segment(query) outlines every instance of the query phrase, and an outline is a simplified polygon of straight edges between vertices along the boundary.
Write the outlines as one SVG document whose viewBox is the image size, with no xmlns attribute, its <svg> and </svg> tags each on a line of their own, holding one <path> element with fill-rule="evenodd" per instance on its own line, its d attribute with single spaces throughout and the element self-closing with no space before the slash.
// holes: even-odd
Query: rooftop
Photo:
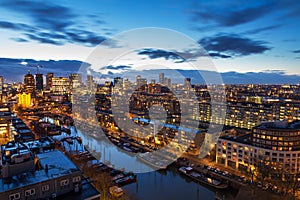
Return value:
<svg viewBox="0 0 300 200">
<path fill-rule="evenodd" d="M 8 178 L 0 178 L 0 192 L 5 192 L 3 191 L 11 190 L 28 185 L 36 184 L 45 181 L 70 174 L 79 170 L 73 162 L 65 155 L 60 151 L 51 151 L 40 154 L 37 154 L 37 156 L 40 161 L 42 168 L 41 170 L 37 170 L 34 172 L 29 172 L 21 174 Z M 48 173 L 45 169 L 46 163 L 48 166 Z"/>
<path fill-rule="evenodd" d="M 241 143 L 246 144 L 252 145 L 251 136 L 251 134 L 244 134 L 246 135 L 238 136 L 233 136 L 227 135 L 225 136 L 221 136 L 220 139 L 225 139 L 227 140 Z"/>
<path fill-rule="evenodd" d="M 289 123 L 286 121 L 281 121 L 269 122 L 265 122 L 261 124 L 258 126 L 257 127 L 257 128 L 270 129 L 282 129 L 293 130 L 300 129 L 300 121 L 298 120 L 296 121 L 292 121 L 294 122 Z"/>
</svg>

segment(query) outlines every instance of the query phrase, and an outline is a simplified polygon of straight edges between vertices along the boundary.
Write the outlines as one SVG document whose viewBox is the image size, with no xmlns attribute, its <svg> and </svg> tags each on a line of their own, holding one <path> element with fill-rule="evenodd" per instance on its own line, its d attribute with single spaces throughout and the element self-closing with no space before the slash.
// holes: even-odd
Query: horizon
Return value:
<svg viewBox="0 0 300 200">
<path fill-rule="evenodd" d="M 222 73 L 235 72 L 243 74 L 252 73 L 279 73 L 285 75 L 300 75 L 299 61 L 300 43 L 298 37 L 300 30 L 298 23 L 300 16 L 297 10 L 300 6 L 299 2 L 293 0 L 284 2 L 266 1 L 248 3 L 220 1 L 208 2 L 198 2 L 194 1 L 182 2 L 153 1 L 150 6 L 148 2 L 143 2 L 97 1 L 92 1 L 87 4 L 82 1 L 72 3 L 58 0 L 50 2 L 25 1 L 21 0 L 12 2 L 3 0 L 0 3 L 1 7 L 0 32 L 2 44 L 0 48 L 1 60 L 8 58 L 13 59 L 32 59 L 36 61 L 55 61 L 68 60 L 84 62 L 96 48 L 117 35 L 133 29 L 138 29 L 146 27 L 160 27 L 175 31 L 195 41 L 200 46 L 196 48 L 203 48 L 214 64 L 218 72 Z M 145 59 L 168 64 L 172 63 L 172 69 L 182 68 L 184 62 L 194 63 L 204 55 L 192 49 L 178 48 L 189 46 L 179 42 L 177 48 L 173 52 L 154 49 L 141 49 L 131 56 L 130 60 L 141 61 Z M 0 68 L 4 76 L 13 72 L 10 68 L 1 64 Z M 188 60 L 181 60 L 175 53 L 182 53 L 188 56 Z M 116 43 L 105 44 L 108 50 L 117 48 Z M 134 38 L 140 43 L 143 39 L 143 35 Z M 121 65 L 129 65 L 132 61 L 125 62 Z M 157 38 L 159 42 L 164 43 L 163 39 Z M 11 69 L 19 69 L 13 65 Z M 49 71 L 52 66 L 48 65 Z M 62 72 L 66 69 L 61 68 Z"/>
</svg>

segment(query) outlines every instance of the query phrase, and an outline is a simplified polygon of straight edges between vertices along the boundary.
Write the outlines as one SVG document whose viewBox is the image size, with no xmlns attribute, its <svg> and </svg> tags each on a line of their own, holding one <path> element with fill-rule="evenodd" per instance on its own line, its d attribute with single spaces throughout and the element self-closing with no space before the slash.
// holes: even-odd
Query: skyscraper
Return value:
<svg viewBox="0 0 300 200">
<path fill-rule="evenodd" d="M 164 84 L 165 79 L 164 78 L 164 73 L 160 73 L 159 78 L 159 82 L 160 84 Z"/>
<path fill-rule="evenodd" d="M 72 89 L 75 88 L 77 88 L 81 86 L 82 84 L 82 75 L 77 73 L 72 73 L 74 74 L 70 74 L 69 78 L 70 82 L 70 85 Z"/>
<path fill-rule="evenodd" d="M 54 93 L 52 94 L 61 95 L 69 94 L 71 90 L 70 83 L 70 82 L 69 78 L 65 77 L 52 77 L 51 82 L 52 85 L 51 90 Z"/>
<path fill-rule="evenodd" d="M 40 90 L 39 91 L 43 90 L 43 74 L 36 74 L 36 90 Z"/>
<path fill-rule="evenodd" d="M 52 78 L 54 77 L 54 73 L 48 73 L 46 76 L 46 89 L 49 90 L 51 89 L 52 85 Z"/>
<path fill-rule="evenodd" d="M 122 86 L 123 84 L 123 78 L 119 77 L 115 77 L 114 80 L 114 86 L 119 85 L 117 84 L 121 84 L 118 86 Z"/>
<path fill-rule="evenodd" d="M 3 89 L 3 76 L 0 76 L 0 95 L 2 95 Z"/>
<path fill-rule="evenodd" d="M 3 88 L 3 76 L 0 76 L 0 104 L 2 102 L 2 98 Z"/>
<path fill-rule="evenodd" d="M 24 81 L 25 91 L 27 93 L 33 93 L 35 90 L 35 82 L 34 77 L 31 73 L 30 75 L 30 70 L 28 70 L 28 75 L 27 73 L 24 77 Z"/>
<path fill-rule="evenodd" d="M 93 76 L 91 75 L 87 75 L 86 86 L 87 90 L 88 90 L 92 91 L 94 88 L 94 83 L 95 85 L 93 78 Z"/>
</svg>

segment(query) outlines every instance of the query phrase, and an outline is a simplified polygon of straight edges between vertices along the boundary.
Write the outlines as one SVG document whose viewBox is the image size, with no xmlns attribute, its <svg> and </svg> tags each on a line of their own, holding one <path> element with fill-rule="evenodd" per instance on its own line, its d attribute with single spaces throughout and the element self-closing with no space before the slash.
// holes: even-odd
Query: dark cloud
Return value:
<svg viewBox="0 0 300 200">
<path fill-rule="evenodd" d="M 251 30 L 245 32 L 242 34 L 256 34 L 267 31 L 275 29 L 281 27 L 281 25 L 270 25 L 272 26 L 268 26 L 264 27 Z"/>
<path fill-rule="evenodd" d="M 28 38 L 31 40 L 38 41 L 39 43 L 43 43 L 57 45 L 62 45 L 63 43 L 59 40 L 55 39 L 57 38 L 53 38 L 45 37 L 41 36 L 38 34 L 25 33 L 25 34 L 27 37 Z"/>
<path fill-rule="evenodd" d="M 0 5 L 4 8 L 8 9 L 14 12 L 23 13 L 27 18 L 29 17 L 33 23 L 32 25 L 28 25 L 23 23 L 15 23 L 7 21 L 0 21 L 0 28 L 4 29 L 8 29 L 12 30 L 19 31 L 23 37 L 13 38 L 13 40 L 18 42 L 31 41 L 35 41 L 40 43 L 44 43 L 56 45 L 62 45 L 66 43 L 71 43 L 82 44 L 86 46 L 95 46 L 102 42 L 106 38 L 94 32 L 89 31 L 85 31 L 85 27 L 79 24 L 81 16 L 74 13 L 73 11 L 66 7 L 48 2 L 42 1 L 43 2 L 18 0 L 16 1 L 6 1 Z M 101 24 L 105 23 L 98 17 L 94 15 L 90 15 L 89 17 L 95 17 L 93 23 Z"/>
<path fill-rule="evenodd" d="M 46 1 L 31 1 L 18 0 L 14 1 L 7 1 L 3 3 L 2 2 L 2 6 L 15 12 L 17 12 L 26 13 L 39 27 L 40 28 L 46 29 L 63 30 L 70 25 L 72 25 L 74 20 L 76 19 L 77 15 L 74 14 L 69 8 L 51 3 Z"/>
<path fill-rule="evenodd" d="M 13 40 L 17 42 L 28 42 L 28 40 L 23 38 L 10 38 Z"/>
<path fill-rule="evenodd" d="M 266 18 L 272 18 L 275 23 L 279 21 L 294 18 L 299 18 L 300 5 L 297 0 L 290 0 L 282 1 L 270 0 L 252 1 L 250 2 L 245 0 L 237 1 L 221 1 L 200 1 L 192 5 L 193 6 L 189 12 L 190 13 L 193 24 L 197 23 L 197 25 L 193 27 L 197 30 L 204 31 L 209 30 L 213 28 L 218 28 L 231 27 L 242 25 L 260 20 Z M 265 31 L 266 29 L 262 28 L 258 28 L 257 31 Z M 270 27 L 267 30 L 275 28 L 270 23 Z"/>
<path fill-rule="evenodd" d="M 16 81 L 23 81 L 24 73 L 25 75 L 29 69 L 34 75 L 36 73 L 36 69 L 33 67 L 29 67 L 29 65 L 43 65 L 43 68 L 39 68 L 39 72 L 44 74 L 44 75 L 49 72 L 53 72 L 57 76 L 69 76 L 70 73 L 77 73 L 81 67 L 88 67 L 91 65 L 90 64 L 83 62 L 75 60 L 45 60 L 23 59 L 1 58 L 0 59 L 0 67 L 1 75 L 3 75 L 7 80 Z M 20 63 L 25 62 L 28 64 L 27 66 Z"/>
<path fill-rule="evenodd" d="M 208 56 L 214 57 L 216 57 L 219 58 L 217 57 L 222 58 L 230 58 L 233 56 L 223 54 L 218 52 L 213 52 L 208 54 L 210 55 Z"/>
<path fill-rule="evenodd" d="M 104 69 L 117 70 L 130 69 L 133 67 L 124 65 L 115 66 L 109 65 L 110 66 L 103 67 L 100 69 Z"/>
<path fill-rule="evenodd" d="M 6 21 L 0 21 L 0 28 L 13 30 L 18 31 L 31 31 L 35 30 L 34 28 L 30 26 L 23 23 L 14 23 Z"/>
<path fill-rule="evenodd" d="M 138 55 L 146 55 L 151 59 L 163 58 L 166 60 L 174 60 L 176 64 L 177 63 L 181 63 L 183 62 L 195 60 L 198 57 L 204 56 L 208 56 L 208 55 L 204 50 L 194 49 L 190 49 L 182 51 L 178 51 L 176 50 L 172 51 L 168 51 L 160 49 L 143 49 L 138 51 Z"/>
<path fill-rule="evenodd" d="M 295 51 L 291 51 L 294 53 L 300 53 L 300 50 L 293 50 Z"/>
<path fill-rule="evenodd" d="M 179 56 L 179 55 L 173 52 L 169 51 L 162 50 L 158 49 L 144 49 L 140 51 L 139 50 L 138 55 L 146 55 L 151 59 L 163 58 L 167 60 L 171 59 L 172 60 L 183 60 L 183 58 Z"/>
<path fill-rule="evenodd" d="M 213 23 L 219 26 L 226 27 L 234 26 L 250 22 L 256 20 L 265 15 L 269 14 L 271 9 L 273 9 L 274 5 L 271 1 L 267 2 L 264 2 L 257 5 L 246 4 L 222 3 L 217 4 L 217 5 L 213 3 L 209 4 L 201 4 L 197 10 L 193 10 L 192 14 L 192 18 L 194 22 L 204 22 Z"/>
<path fill-rule="evenodd" d="M 206 51 L 208 51 L 211 56 L 221 57 L 222 58 L 226 58 L 240 56 L 245 56 L 253 54 L 260 54 L 265 52 L 266 51 L 271 49 L 270 47 L 266 45 L 266 42 L 262 41 L 253 40 L 236 34 L 220 34 L 213 36 L 204 38 L 198 41 L 203 47 Z"/>
</svg>

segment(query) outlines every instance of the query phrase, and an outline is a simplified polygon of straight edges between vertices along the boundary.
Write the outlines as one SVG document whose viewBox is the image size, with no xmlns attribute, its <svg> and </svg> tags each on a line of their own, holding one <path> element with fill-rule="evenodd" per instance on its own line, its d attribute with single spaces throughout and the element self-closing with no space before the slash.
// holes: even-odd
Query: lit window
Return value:
<svg viewBox="0 0 300 200">
<path fill-rule="evenodd" d="M 66 180 L 62 180 L 61 182 L 61 186 L 64 186 L 69 185 L 69 180 L 67 178 Z"/>
<path fill-rule="evenodd" d="M 30 190 L 25 190 L 25 195 L 26 197 L 35 195 L 35 189 L 28 189 Z"/>
<path fill-rule="evenodd" d="M 49 185 L 46 185 L 42 186 L 42 192 L 50 191 L 49 190 Z"/>
<path fill-rule="evenodd" d="M 76 182 L 80 182 L 81 179 L 80 176 L 76 176 L 78 177 L 73 177 L 73 182 L 75 183 Z"/>
<path fill-rule="evenodd" d="M 13 194 L 9 196 L 9 200 L 16 200 L 20 199 L 20 193 L 16 193 L 14 194 Z"/>
</svg>

